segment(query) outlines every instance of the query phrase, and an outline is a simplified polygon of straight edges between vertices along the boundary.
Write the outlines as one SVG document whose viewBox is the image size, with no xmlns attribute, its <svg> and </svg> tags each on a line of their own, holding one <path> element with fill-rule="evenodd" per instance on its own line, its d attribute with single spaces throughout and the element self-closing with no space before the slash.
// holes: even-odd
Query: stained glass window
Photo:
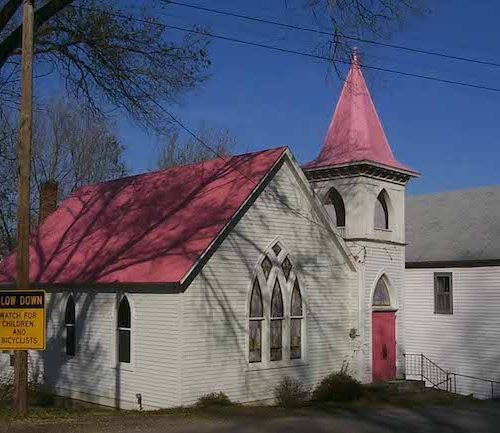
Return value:
<svg viewBox="0 0 500 433">
<path fill-rule="evenodd" d="M 271 336 L 270 341 L 271 345 L 270 350 L 270 357 L 271 361 L 277 361 L 282 359 L 282 335 L 283 307 L 283 302 L 281 288 L 278 279 L 276 279 L 271 300 Z"/>
<path fill-rule="evenodd" d="M 282 269 L 286 279 L 288 280 L 289 277 L 291 272 L 292 266 L 292 265 L 288 257 L 286 257 L 282 264 Z"/>
<path fill-rule="evenodd" d="M 257 279 L 255 279 L 252 290 L 250 305 L 249 339 L 249 362 L 260 362 L 262 357 L 262 332 L 263 310 L 262 296 L 261 293 L 260 286 Z"/>
<path fill-rule="evenodd" d="M 70 356 L 74 356 L 76 352 L 76 316 L 75 305 L 74 300 L 72 295 L 68 299 L 66 306 L 65 315 L 66 345 L 66 354 Z"/>
<path fill-rule="evenodd" d="M 294 286 L 291 299 L 291 316 L 302 316 L 302 299 L 301 295 L 298 281 L 296 279 Z"/>
<path fill-rule="evenodd" d="M 131 357 L 131 315 L 130 306 L 127 297 L 123 296 L 119 304 L 117 321 L 118 337 L 118 358 L 119 362 L 126 363 L 130 363 Z"/>
<path fill-rule="evenodd" d="M 299 285 L 296 279 L 294 286 L 291 299 L 290 336 L 290 359 L 301 359 L 302 333 L 302 324 L 303 314 L 302 299 Z"/>
<path fill-rule="evenodd" d="M 252 291 L 250 309 L 250 318 L 263 318 L 263 308 L 262 297 L 259 283 L 257 277 L 254 282 Z"/>
<path fill-rule="evenodd" d="M 282 249 L 281 248 L 279 244 L 280 243 L 277 243 L 273 245 L 272 249 L 276 256 L 278 256 Z"/>
<path fill-rule="evenodd" d="M 263 260 L 261 264 L 262 269 L 267 280 L 267 278 L 268 278 L 272 268 L 272 264 L 269 258 L 266 256 Z"/>
<path fill-rule="evenodd" d="M 390 306 L 391 304 L 389 293 L 386 283 L 383 277 L 379 279 L 375 288 L 373 299 L 373 306 Z"/>
</svg>

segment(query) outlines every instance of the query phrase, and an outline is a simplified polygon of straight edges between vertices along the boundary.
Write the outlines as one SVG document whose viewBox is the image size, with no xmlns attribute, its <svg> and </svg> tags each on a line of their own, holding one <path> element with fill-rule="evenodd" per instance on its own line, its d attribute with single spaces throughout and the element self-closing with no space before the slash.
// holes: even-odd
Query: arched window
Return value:
<svg viewBox="0 0 500 433">
<path fill-rule="evenodd" d="M 374 221 L 374 227 L 377 229 L 389 229 L 389 221 L 388 200 L 386 191 L 382 190 L 378 196 L 375 204 Z"/>
<path fill-rule="evenodd" d="M 124 363 L 130 363 L 131 359 L 131 312 L 129 303 L 127 297 L 123 296 L 119 303 L 118 312 L 117 322 L 118 338 L 118 358 L 119 362 Z"/>
<path fill-rule="evenodd" d="M 75 356 L 76 350 L 76 318 L 75 305 L 74 301 L 73 296 L 70 295 L 67 302 L 65 312 L 65 326 L 66 338 L 65 342 L 66 350 L 66 355 L 71 356 Z"/>
<path fill-rule="evenodd" d="M 278 279 L 276 279 L 271 300 L 271 328 L 270 335 L 271 333 L 270 344 L 270 361 L 278 361 L 282 359 L 282 353 L 283 349 L 282 338 L 283 328 L 282 324 L 284 316 L 283 301 L 281 288 Z"/>
<path fill-rule="evenodd" d="M 249 326 L 249 362 L 260 362 L 262 359 L 262 323 L 264 319 L 262 296 L 258 280 L 255 277 L 250 302 L 250 308 L 249 317 L 250 321 Z"/>
<path fill-rule="evenodd" d="M 378 281 L 376 285 L 373 297 L 373 306 L 390 306 L 391 304 L 390 297 L 387 285 L 384 277 L 381 277 Z"/>
<path fill-rule="evenodd" d="M 248 359 L 250 363 L 262 362 L 265 368 L 275 361 L 281 365 L 303 357 L 304 349 L 303 345 L 304 321 L 302 295 L 297 276 L 297 267 L 293 262 L 282 241 L 273 243 L 254 271 L 258 274 L 254 278 L 251 288 L 248 313 L 249 352 Z"/>
<path fill-rule="evenodd" d="M 303 313 L 302 298 L 299 285 L 298 280 L 295 280 L 291 298 L 290 323 L 290 359 L 300 359 L 302 355 L 301 353 L 302 339 L 302 325 Z"/>
<path fill-rule="evenodd" d="M 333 220 L 337 227 L 345 227 L 345 209 L 344 202 L 341 196 L 335 188 L 331 188 L 328 193 L 324 202 L 327 211 Z"/>
</svg>

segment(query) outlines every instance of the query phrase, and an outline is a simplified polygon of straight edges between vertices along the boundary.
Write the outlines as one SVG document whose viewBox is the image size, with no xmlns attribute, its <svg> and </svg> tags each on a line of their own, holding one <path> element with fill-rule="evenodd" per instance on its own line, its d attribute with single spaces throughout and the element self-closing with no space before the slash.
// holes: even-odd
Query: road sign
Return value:
<svg viewBox="0 0 500 433">
<path fill-rule="evenodd" d="M 0 291 L 0 350 L 44 350 L 46 342 L 45 333 L 45 291 L 41 290 L 8 290 L 4 291 Z"/>
</svg>

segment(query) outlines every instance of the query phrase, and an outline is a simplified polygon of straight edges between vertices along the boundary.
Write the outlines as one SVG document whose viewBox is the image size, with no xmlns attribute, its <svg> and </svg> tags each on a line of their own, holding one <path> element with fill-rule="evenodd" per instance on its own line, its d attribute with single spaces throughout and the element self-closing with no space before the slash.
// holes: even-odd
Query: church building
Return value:
<svg viewBox="0 0 500 433">
<path fill-rule="evenodd" d="M 47 350 L 30 353 L 31 368 L 41 372 L 46 387 L 59 395 L 110 406 L 151 409 L 191 405 L 203 394 L 222 391 L 233 401 L 250 402 L 273 399 L 273 388 L 287 375 L 313 388 L 325 375 L 344 368 L 364 382 L 392 379 L 404 375 L 405 331 L 405 190 L 407 182 L 419 173 L 394 159 L 355 54 L 322 148 L 317 158 L 300 168 L 289 149 L 277 148 L 171 168 L 80 188 L 70 195 L 49 215 L 32 236 L 30 251 L 30 280 L 33 287 L 47 289 Z M 0 285 L 5 288 L 15 287 L 15 253 L 0 262 Z M 0 369 L 9 370 L 9 354 L 0 354 Z"/>
</svg>

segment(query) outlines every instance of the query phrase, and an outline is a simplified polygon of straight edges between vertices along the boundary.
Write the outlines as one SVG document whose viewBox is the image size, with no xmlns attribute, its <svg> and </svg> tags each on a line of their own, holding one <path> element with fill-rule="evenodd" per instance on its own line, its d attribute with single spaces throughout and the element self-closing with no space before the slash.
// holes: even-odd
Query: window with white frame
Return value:
<svg viewBox="0 0 500 433">
<path fill-rule="evenodd" d="M 264 320 L 264 314 L 262 296 L 259 283 L 257 278 L 255 278 L 250 301 L 249 328 L 249 362 L 260 362 L 262 359 L 262 324 Z"/>
<path fill-rule="evenodd" d="M 452 273 L 434 273 L 434 314 L 453 314 L 453 296 Z"/>
<path fill-rule="evenodd" d="M 270 316 L 271 323 L 270 334 L 271 338 L 270 345 L 270 361 L 277 361 L 282 360 L 283 344 L 283 321 L 284 315 L 282 294 L 279 280 L 276 278 L 271 300 L 271 318 Z"/>
<path fill-rule="evenodd" d="M 302 298 L 298 281 L 296 278 L 291 298 L 290 323 L 290 359 L 300 359 L 302 355 L 302 323 L 303 315 Z"/>
<path fill-rule="evenodd" d="M 375 307 L 387 307 L 391 306 L 391 302 L 389 292 L 385 278 L 382 276 L 378 281 L 375 288 L 373 298 L 372 305 Z"/>
<path fill-rule="evenodd" d="M 257 274 L 253 281 L 249 303 L 249 353 L 248 358 L 250 363 L 263 363 L 287 362 L 303 358 L 303 330 L 304 312 L 302 295 L 299 282 L 292 262 L 284 247 L 279 243 L 275 243 L 264 256 L 257 268 Z"/>
<path fill-rule="evenodd" d="M 131 312 L 130 305 L 126 296 L 123 296 L 120 301 L 118 308 L 117 322 L 118 342 L 118 361 L 121 363 L 131 363 Z"/>
<path fill-rule="evenodd" d="M 66 304 L 65 315 L 65 349 L 66 355 L 71 356 L 75 356 L 76 352 L 76 312 L 75 303 L 72 295 L 70 295 L 68 299 Z"/>
</svg>

